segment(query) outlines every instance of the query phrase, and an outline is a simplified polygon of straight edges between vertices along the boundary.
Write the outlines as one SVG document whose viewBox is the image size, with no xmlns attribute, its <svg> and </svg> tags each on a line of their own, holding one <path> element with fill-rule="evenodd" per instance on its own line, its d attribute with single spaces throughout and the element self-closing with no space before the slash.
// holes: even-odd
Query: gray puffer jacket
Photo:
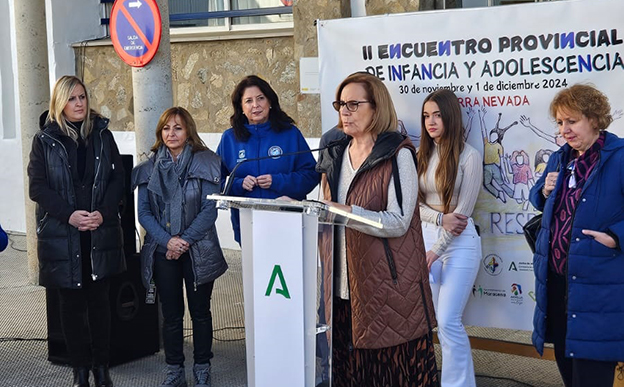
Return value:
<svg viewBox="0 0 624 387">
<path fill-rule="evenodd" d="M 189 251 L 192 260 L 195 279 L 195 286 L 213 281 L 225 272 L 228 268 L 220 246 L 215 223 L 217 215 L 216 203 L 209 201 L 202 210 L 202 202 L 207 194 L 217 193 L 220 186 L 220 158 L 213 152 L 209 150 L 194 152 L 189 165 L 186 177 L 182 184 L 184 200 L 183 211 L 183 228 L 182 235 L 202 211 L 208 211 L 209 215 L 207 224 L 193 224 L 194 229 L 201 228 L 203 237 L 196 241 L 192 241 Z M 153 276 L 154 254 L 157 249 L 163 250 L 162 241 L 160 245 L 154 235 L 151 235 L 149 230 L 157 227 L 160 234 L 166 229 L 169 220 L 165 214 L 165 205 L 161 197 L 148 190 L 148 199 L 151 216 L 143 216 L 139 213 L 139 220 L 143 227 L 148 231 L 141 252 L 142 280 L 148 288 Z M 148 184 L 155 164 L 155 154 L 148 160 L 136 166 L 132 172 L 132 186 L 133 190 L 137 187 Z M 209 187 L 208 192 L 202 192 L 202 185 Z M 140 193 L 139 198 L 139 211 L 142 206 Z"/>
</svg>

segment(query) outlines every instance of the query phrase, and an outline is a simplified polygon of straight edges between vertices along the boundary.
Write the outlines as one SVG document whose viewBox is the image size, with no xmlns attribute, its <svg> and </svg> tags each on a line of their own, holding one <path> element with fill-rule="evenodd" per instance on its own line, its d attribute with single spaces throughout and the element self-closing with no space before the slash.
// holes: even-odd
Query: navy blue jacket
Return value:
<svg viewBox="0 0 624 387">
<path fill-rule="evenodd" d="M 605 361 L 624 361 L 624 255 L 621 248 L 624 238 L 624 140 L 607 132 L 604 146 L 600 153 L 599 163 L 591 173 L 583 188 L 574 216 L 567 265 L 567 331 L 565 344 L 567 357 Z M 535 347 L 542 355 L 544 343 L 553 341 L 546 335 L 547 301 L 547 285 L 550 231 L 556 197 L 564 182 L 563 168 L 568 164 L 571 147 L 566 144 L 551 155 L 545 172 L 530 191 L 530 201 L 537 210 L 543 211 L 542 221 L 536 244 L 536 252 L 534 256 L 534 270 L 536 278 L 536 306 L 534 316 L 534 330 L 532 338 Z M 607 247 L 581 232 L 586 229 L 612 233 L 620 241 L 615 249 Z M 554 191 L 545 199 L 541 193 L 547 174 L 556 170 L 558 165 L 562 166 Z"/>
<path fill-rule="evenodd" d="M 8 235 L 2 228 L 0 224 L 0 251 L 2 251 L 7 247 L 8 243 Z"/>
<path fill-rule="evenodd" d="M 313 190 L 320 180 L 320 176 L 315 170 L 316 161 L 311 153 L 279 156 L 288 153 L 308 150 L 310 149 L 299 129 L 292 125 L 289 129 L 279 132 L 272 130 L 270 121 L 259 125 L 245 125 L 251 135 L 247 141 L 243 142 L 236 139 L 232 127 L 224 132 L 216 153 L 222 157 L 222 178 L 224 182 L 238 162 L 247 159 L 276 155 L 276 157 L 255 161 L 244 162 L 236 171 L 228 195 L 257 198 L 272 199 L 282 196 L 288 196 L 297 200 L 303 200 L 309 192 Z M 270 188 L 266 189 L 255 187 L 251 192 L 242 188 L 242 182 L 247 175 L 257 176 L 265 174 L 272 174 L 272 183 Z M 240 244 L 239 210 L 231 209 L 231 217 L 235 239 Z"/>
</svg>

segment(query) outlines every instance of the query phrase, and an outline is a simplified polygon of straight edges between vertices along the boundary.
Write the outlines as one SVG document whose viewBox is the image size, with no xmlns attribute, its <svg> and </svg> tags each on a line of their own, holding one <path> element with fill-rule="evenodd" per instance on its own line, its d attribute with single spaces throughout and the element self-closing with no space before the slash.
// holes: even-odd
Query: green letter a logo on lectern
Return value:
<svg viewBox="0 0 624 387">
<path fill-rule="evenodd" d="M 289 299 L 291 298 L 281 269 L 281 265 L 275 265 L 267 288 L 265 296 L 270 296 L 272 290 L 275 282 L 276 277 L 279 278 L 280 283 L 282 288 L 275 288 L 275 292 L 284 296 L 285 298 Z"/>
</svg>

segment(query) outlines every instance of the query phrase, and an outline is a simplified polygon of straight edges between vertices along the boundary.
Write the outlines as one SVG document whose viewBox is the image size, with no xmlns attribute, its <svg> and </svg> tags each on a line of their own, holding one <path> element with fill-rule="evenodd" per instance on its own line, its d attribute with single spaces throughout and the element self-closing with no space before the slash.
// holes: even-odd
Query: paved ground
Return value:
<svg viewBox="0 0 624 387">
<path fill-rule="evenodd" d="M 63 387 L 70 385 L 71 368 L 52 364 L 48 360 L 47 325 L 45 293 L 44 288 L 28 285 L 24 235 L 11 235 L 11 246 L 0 255 L 0 387 L 44 386 Z M 213 310 L 215 334 L 213 368 L 213 387 L 246 386 L 246 380 L 240 252 L 227 250 L 226 255 L 231 269 L 216 282 L 213 298 Z M 484 351 L 473 350 L 478 387 L 513 387 L 528 386 L 543 387 L 560 386 L 561 384 L 554 362 Z M 164 355 L 161 351 L 153 355 L 114 367 L 111 372 L 117 387 L 159 386 L 164 374 Z M 529 332 L 470 328 L 471 334 L 487 337 L 496 337 L 527 342 Z M 184 345 L 187 359 L 192 359 L 192 344 L 190 336 Z M 191 363 L 187 360 L 187 375 L 189 386 L 192 386 Z"/>
</svg>

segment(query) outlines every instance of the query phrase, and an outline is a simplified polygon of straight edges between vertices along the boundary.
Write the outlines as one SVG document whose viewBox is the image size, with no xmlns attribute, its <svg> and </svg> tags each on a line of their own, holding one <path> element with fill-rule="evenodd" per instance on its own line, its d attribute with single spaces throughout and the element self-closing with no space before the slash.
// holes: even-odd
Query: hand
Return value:
<svg viewBox="0 0 624 387">
<path fill-rule="evenodd" d="M 247 175 L 244 179 L 242 184 L 242 188 L 248 191 L 252 191 L 255 186 L 258 185 L 257 181 L 255 177 L 250 175 Z"/>
<path fill-rule="evenodd" d="M 88 217 L 89 223 L 89 230 L 93 231 L 97 229 L 103 222 L 103 218 L 100 212 L 96 210 L 96 211 L 89 213 Z"/>
<path fill-rule="evenodd" d="M 267 189 L 271 187 L 272 181 L 272 175 L 268 174 L 264 174 L 266 175 L 261 175 L 256 178 L 257 184 L 260 188 Z"/>
<path fill-rule="evenodd" d="M 549 172 L 546 177 L 545 180 L 542 192 L 546 198 L 547 197 L 548 197 L 553 190 L 554 190 L 559 172 Z"/>
<path fill-rule="evenodd" d="M 599 243 L 605 246 L 610 248 L 614 248 L 616 247 L 616 243 L 612 236 L 606 233 L 592 230 L 583 229 L 582 232 L 584 235 L 588 235 L 592 237 Z"/>
<path fill-rule="evenodd" d="M 426 252 L 426 256 L 428 272 L 429 270 L 430 272 L 432 264 L 439 258 L 439 256 L 430 250 Z"/>
<path fill-rule="evenodd" d="M 289 196 L 284 195 L 282 196 L 281 196 L 275 199 L 275 200 L 288 201 L 296 201 L 296 200 L 289 197 Z"/>
<path fill-rule="evenodd" d="M 181 255 L 181 253 L 179 252 L 168 250 L 166 254 L 166 259 L 171 260 L 178 260 Z"/>
<path fill-rule="evenodd" d="M 449 213 L 443 215 L 442 220 L 442 226 L 446 231 L 451 232 L 454 236 L 458 236 L 463 232 L 467 225 L 468 217 L 462 214 L 456 213 Z"/>
<path fill-rule="evenodd" d="M 524 115 L 521 115 L 520 118 L 520 122 L 523 126 L 527 127 L 530 127 L 531 125 L 530 118 Z"/>
<path fill-rule="evenodd" d="M 184 240 L 178 236 L 175 236 L 171 238 L 167 244 L 167 249 L 172 252 L 178 254 L 178 256 L 188 251 L 189 247 L 189 243 Z"/>
<path fill-rule="evenodd" d="M 68 222 L 70 225 L 76 228 L 80 231 L 86 231 L 90 230 L 91 225 L 92 221 L 89 217 L 89 212 L 84 210 L 75 210 L 71 215 Z"/>
<path fill-rule="evenodd" d="M 322 200 L 322 202 L 330 206 L 341 210 L 346 212 L 351 213 L 352 212 L 352 208 L 350 205 L 346 205 L 342 204 L 327 200 Z"/>
</svg>

